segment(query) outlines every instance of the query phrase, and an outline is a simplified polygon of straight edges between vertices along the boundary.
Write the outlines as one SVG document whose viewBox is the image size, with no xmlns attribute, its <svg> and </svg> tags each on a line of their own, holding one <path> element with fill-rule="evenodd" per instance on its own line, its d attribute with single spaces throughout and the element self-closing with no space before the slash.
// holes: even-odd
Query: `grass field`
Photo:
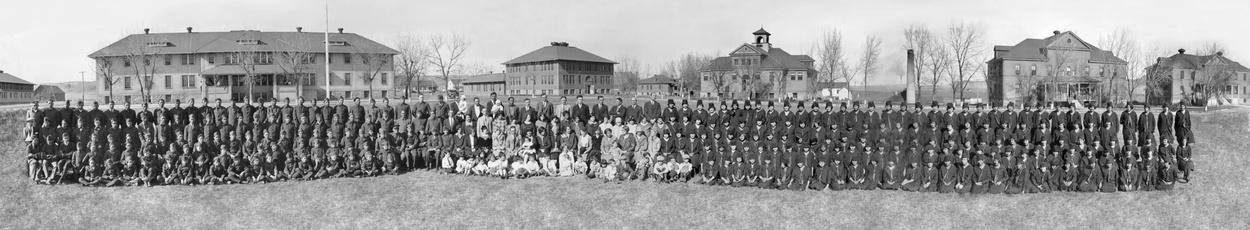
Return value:
<svg viewBox="0 0 1250 230">
<path fill-rule="evenodd" d="M 1014 195 L 962 195 L 884 191 L 797 192 L 641 182 L 612 184 L 569 178 L 538 178 L 511 180 L 420 172 L 373 178 L 276 183 L 255 185 L 126 187 L 100 188 L 37 185 L 24 178 L 24 148 L 19 136 L 21 124 L 16 112 L 1 113 L 0 128 L 0 228 L 30 229 L 35 228 L 69 229 L 92 228 L 126 229 L 141 228 L 175 229 L 242 228 L 286 229 L 333 228 L 433 228 L 441 229 L 486 228 L 707 228 L 861 229 L 866 228 L 950 229 L 985 228 L 1003 229 L 1088 228 L 1141 229 L 1145 228 L 1250 229 L 1250 159 L 1245 155 L 1250 152 L 1250 109 L 1240 108 L 1192 114 L 1197 137 L 1194 157 L 1199 170 L 1192 175 L 1193 181 L 1166 192 L 1100 193 L 1061 193 Z"/>
</svg>

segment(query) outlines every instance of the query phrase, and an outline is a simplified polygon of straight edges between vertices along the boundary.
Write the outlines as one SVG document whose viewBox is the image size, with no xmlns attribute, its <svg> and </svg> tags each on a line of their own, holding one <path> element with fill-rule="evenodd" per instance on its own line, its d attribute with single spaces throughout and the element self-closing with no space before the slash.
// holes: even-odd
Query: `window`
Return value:
<svg viewBox="0 0 1250 230">
<path fill-rule="evenodd" d="M 347 46 L 347 42 L 343 41 L 329 41 L 329 45 L 332 46 Z"/>
<path fill-rule="evenodd" d="M 1015 65 L 1015 75 L 1020 75 L 1021 73 L 1021 67 L 1019 65 Z"/>
<path fill-rule="evenodd" d="M 352 98 L 351 93 L 351 91 L 344 91 L 344 98 Z"/>
<path fill-rule="evenodd" d="M 343 63 L 346 64 L 351 64 L 352 60 L 351 54 L 343 54 Z"/>
<path fill-rule="evenodd" d="M 193 55 L 187 54 L 182 54 L 184 55 L 180 55 L 181 59 L 181 64 L 184 65 L 194 65 L 195 63 L 195 59 Z"/>
<path fill-rule="evenodd" d="M 345 73 L 344 76 L 344 85 L 351 85 L 351 81 L 352 75 L 351 73 Z"/>
<path fill-rule="evenodd" d="M 215 56 L 208 56 L 206 57 L 208 64 L 215 64 Z"/>
<path fill-rule="evenodd" d="M 1084 74 L 1085 76 L 1089 76 L 1090 74 L 1090 67 L 1086 66 L 1085 68 L 1084 66 Z"/>
<path fill-rule="evenodd" d="M 168 75 L 165 75 L 164 78 L 165 87 L 166 89 L 170 89 L 172 88 L 172 84 L 171 82 L 172 76 Z"/>
<path fill-rule="evenodd" d="M 381 73 L 381 78 L 380 80 L 382 85 L 387 85 L 388 83 L 388 73 Z M 384 94 L 383 96 L 385 96 Z"/>
<path fill-rule="evenodd" d="M 197 84 L 197 80 L 194 75 L 182 75 L 181 77 L 182 83 L 182 87 L 185 88 L 195 88 Z"/>
<path fill-rule="evenodd" d="M 1064 74 L 1068 76 L 1073 76 L 1071 67 L 1065 67 Z"/>
<path fill-rule="evenodd" d="M 365 98 L 371 98 L 371 92 L 369 91 L 362 91 L 364 99 Z"/>
<path fill-rule="evenodd" d="M 163 55 L 164 63 L 165 66 L 171 65 L 172 61 L 172 57 L 169 55 Z"/>
<path fill-rule="evenodd" d="M 382 90 L 381 93 L 381 95 L 379 95 L 383 98 L 386 98 L 387 96 L 387 92 L 386 90 Z"/>
<path fill-rule="evenodd" d="M 122 102 L 126 102 L 131 101 L 131 96 L 124 96 L 124 101 Z"/>
<path fill-rule="evenodd" d="M 129 90 L 132 88 L 131 85 L 131 77 L 124 77 L 124 89 Z"/>
<path fill-rule="evenodd" d="M 123 63 L 124 67 L 130 67 L 131 65 L 131 63 L 129 59 L 127 59 L 123 58 Z"/>
</svg>

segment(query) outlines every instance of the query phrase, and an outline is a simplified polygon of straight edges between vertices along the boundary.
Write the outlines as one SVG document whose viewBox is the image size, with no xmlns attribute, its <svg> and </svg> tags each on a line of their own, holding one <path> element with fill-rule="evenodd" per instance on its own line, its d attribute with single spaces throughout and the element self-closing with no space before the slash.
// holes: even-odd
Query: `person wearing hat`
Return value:
<svg viewBox="0 0 1250 230">
<path fill-rule="evenodd" d="M 1135 142 L 1138 141 L 1137 135 L 1138 131 L 1139 121 L 1138 123 L 1139 117 L 1135 110 L 1134 105 L 1129 104 L 1127 109 L 1120 113 L 1120 117 L 1119 122 L 1121 133 L 1122 143 L 1126 145 L 1129 144 L 1129 139 Z"/>
<path fill-rule="evenodd" d="M 1186 142 L 1187 144 L 1191 144 L 1195 143 L 1194 135 L 1192 129 L 1190 114 L 1185 105 L 1177 103 L 1179 104 L 1175 104 L 1176 110 L 1174 117 L 1174 129 L 1177 142 Z"/>
<path fill-rule="evenodd" d="M 1172 142 L 1176 136 L 1175 137 L 1174 130 L 1176 121 L 1175 117 L 1175 113 L 1171 112 L 1168 105 L 1163 105 L 1159 107 L 1163 110 L 1158 114 L 1157 128 L 1159 135 L 1159 143 Z"/>
<path fill-rule="evenodd" d="M 1156 121 L 1158 121 L 1154 113 L 1150 110 L 1149 106 L 1144 106 L 1145 108 L 1143 112 L 1139 115 L 1137 127 L 1138 131 L 1138 143 L 1143 144 L 1143 145 L 1147 143 L 1147 139 L 1154 139 L 1154 135 L 1156 131 L 1157 127 Z"/>
</svg>

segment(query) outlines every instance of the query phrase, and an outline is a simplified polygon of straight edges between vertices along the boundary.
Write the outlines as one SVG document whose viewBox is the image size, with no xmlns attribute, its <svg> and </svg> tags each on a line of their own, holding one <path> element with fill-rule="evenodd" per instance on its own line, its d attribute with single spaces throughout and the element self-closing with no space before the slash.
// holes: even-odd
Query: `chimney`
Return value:
<svg viewBox="0 0 1250 230">
<path fill-rule="evenodd" d="M 344 28 L 343 30 L 343 28 L 338 28 L 338 31 L 339 33 L 343 33 Z"/>
<path fill-rule="evenodd" d="M 1182 48 L 1178 50 L 1179 55 L 1180 54 L 1184 54 L 1186 50 Z"/>
<path fill-rule="evenodd" d="M 149 28 L 145 28 L 143 29 L 144 33 L 145 34 L 149 34 L 150 29 Z"/>
<path fill-rule="evenodd" d="M 1219 56 L 1223 56 L 1223 51 L 1220 51 L 1216 52 L 1216 55 Z"/>
<path fill-rule="evenodd" d="M 302 27 L 297 27 L 296 30 L 297 28 L 297 32 L 302 32 Z"/>
<path fill-rule="evenodd" d="M 4 73 L 4 71 L 2 70 L 0 70 L 0 73 Z"/>
<path fill-rule="evenodd" d="M 1061 32 L 1058 30 L 1054 30 L 1053 33 L 1055 35 L 1059 35 Z"/>
<path fill-rule="evenodd" d="M 553 46 L 558 46 L 561 44 L 558 42 L 551 42 L 550 45 Z"/>
<path fill-rule="evenodd" d="M 906 83 L 904 99 L 905 99 L 905 103 L 914 103 L 918 102 L 916 97 L 918 89 L 918 83 L 915 74 L 916 67 L 914 50 L 908 49 L 906 53 L 907 66 L 906 73 L 907 78 L 905 81 Z"/>
<path fill-rule="evenodd" d="M 188 33 L 192 33 L 193 29 L 192 27 L 186 27 L 186 29 Z"/>
</svg>

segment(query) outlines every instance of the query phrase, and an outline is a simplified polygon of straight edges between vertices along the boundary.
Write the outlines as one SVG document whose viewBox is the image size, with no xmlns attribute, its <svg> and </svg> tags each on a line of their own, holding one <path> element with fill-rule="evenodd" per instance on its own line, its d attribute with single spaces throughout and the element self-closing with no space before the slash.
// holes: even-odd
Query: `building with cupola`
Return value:
<svg viewBox="0 0 1250 230">
<path fill-rule="evenodd" d="M 689 92 L 701 97 L 743 99 L 807 99 L 815 95 L 815 81 L 819 71 L 813 66 L 814 59 L 807 55 L 795 55 L 771 44 L 771 34 L 762 28 L 752 33 L 752 41 L 735 47 L 729 55 L 715 58 L 706 66 L 699 69 L 700 86 L 697 92 Z"/>
</svg>

